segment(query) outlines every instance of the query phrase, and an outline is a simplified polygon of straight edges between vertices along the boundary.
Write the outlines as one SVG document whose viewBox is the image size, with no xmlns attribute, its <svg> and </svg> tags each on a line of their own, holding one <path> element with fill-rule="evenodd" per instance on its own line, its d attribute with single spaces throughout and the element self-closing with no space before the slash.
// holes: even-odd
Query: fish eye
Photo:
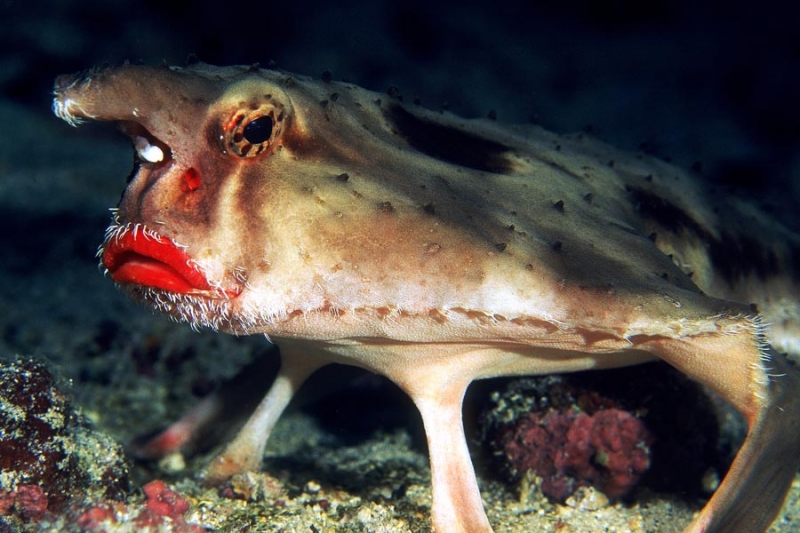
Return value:
<svg viewBox="0 0 800 533">
<path fill-rule="evenodd" d="M 244 127 L 242 133 L 245 140 L 252 144 L 260 144 L 267 141 L 271 138 L 273 127 L 273 122 L 271 117 L 266 115 L 257 118 L 247 123 Z"/>
<path fill-rule="evenodd" d="M 271 151 L 280 135 L 286 114 L 283 109 L 271 102 L 254 109 L 247 109 L 239 108 L 222 126 L 222 132 L 220 138 L 224 152 L 243 158 L 255 157 Z"/>
</svg>

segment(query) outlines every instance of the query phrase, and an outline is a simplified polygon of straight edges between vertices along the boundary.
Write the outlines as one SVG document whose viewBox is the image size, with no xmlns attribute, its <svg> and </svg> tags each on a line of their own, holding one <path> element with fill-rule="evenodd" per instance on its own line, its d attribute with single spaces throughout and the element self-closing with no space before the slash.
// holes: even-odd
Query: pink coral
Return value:
<svg viewBox="0 0 800 533">
<path fill-rule="evenodd" d="M 175 533 L 203 533 L 204 528 L 195 524 L 187 523 L 184 516 L 190 510 L 190 504 L 178 493 L 170 489 L 164 481 L 155 480 L 142 487 L 146 498 L 143 508 L 136 508 L 129 504 L 118 502 L 101 502 L 75 511 L 74 523 L 84 531 L 103 532 L 108 524 L 120 521 L 120 516 L 128 515 L 136 531 L 143 532 L 169 531 Z"/>
<path fill-rule="evenodd" d="M 48 499 L 47 495 L 39 485 L 21 485 L 17 487 L 16 496 L 16 505 L 23 517 L 30 519 L 38 519 L 42 517 L 47 510 L 48 504 Z"/>
<path fill-rule="evenodd" d="M 190 510 L 190 505 L 180 494 L 170 489 L 162 480 L 155 480 L 143 486 L 143 491 L 146 497 L 145 508 L 134 520 L 135 525 L 140 529 L 152 528 L 157 529 L 167 520 L 171 521 L 171 530 L 177 533 L 199 533 L 204 530 L 199 526 L 185 522 L 184 515 Z"/>
<path fill-rule="evenodd" d="M 27 520 L 40 520 L 48 510 L 48 499 L 47 495 L 39 485 L 19 485 L 15 491 L 7 491 L 0 488 L 0 516 L 10 515 L 14 509 L 18 515 Z"/>
<path fill-rule="evenodd" d="M 103 527 L 103 523 L 116 523 L 116 517 L 113 509 L 108 505 L 98 505 L 90 508 L 81 513 L 75 520 L 75 522 L 83 531 L 91 531 Z"/>
<path fill-rule="evenodd" d="M 602 409 L 591 415 L 574 409 L 549 409 L 544 415 L 534 412 L 527 415 L 501 433 L 500 440 L 504 454 L 510 465 L 518 473 L 533 471 L 543 479 L 541 487 L 544 494 L 558 501 L 563 501 L 579 487 L 593 485 L 610 497 L 617 498 L 627 493 L 636 483 L 641 475 L 649 466 L 649 448 L 652 438 L 641 420 L 627 412 L 616 408 Z"/>
<path fill-rule="evenodd" d="M 182 519 L 184 514 L 189 510 L 190 506 L 186 500 L 176 492 L 171 490 L 162 480 L 155 480 L 143 486 L 143 491 L 147 499 L 146 504 L 146 508 L 161 516 L 166 516 L 172 518 L 173 520 Z"/>
</svg>

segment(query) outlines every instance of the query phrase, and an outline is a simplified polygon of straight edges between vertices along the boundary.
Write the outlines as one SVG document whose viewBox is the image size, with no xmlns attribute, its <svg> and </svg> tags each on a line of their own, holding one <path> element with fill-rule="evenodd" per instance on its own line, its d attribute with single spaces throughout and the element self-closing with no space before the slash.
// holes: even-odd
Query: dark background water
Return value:
<svg viewBox="0 0 800 533">
<path fill-rule="evenodd" d="M 212 64 L 276 63 L 282 69 L 315 76 L 325 70 L 376 91 L 394 85 L 434 109 L 446 103 L 456 113 L 474 117 L 495 109 L 501 121 L 524 122 L 535 120 L 558 131 L 574 131 L 591 124 L 599 137 L 628 149 L 644 146 L 687 167 L 699 160 L 709 178 L 726 180 L 744 189 L 765 183 L 783 186 L 797 173 L 800 136 L 798 3 L 786 1 L 694 1 L 580 0 L 521 2 L 450 1 L 284 2 L 105 0 L 23 2 L 6 0 L 0 7 L 0 96 L 47 113 L 53 76 L 108 62 L 134 61 L 180 63 L 191 53 Z"/>
</svg>

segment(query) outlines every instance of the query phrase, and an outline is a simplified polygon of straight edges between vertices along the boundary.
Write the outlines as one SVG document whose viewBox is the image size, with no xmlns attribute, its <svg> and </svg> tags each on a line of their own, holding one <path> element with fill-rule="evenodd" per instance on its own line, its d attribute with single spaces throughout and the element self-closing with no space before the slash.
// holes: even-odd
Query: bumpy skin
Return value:
<svg viewBox="0 0 800 533">
<path fill-rule="evenodd" d="M 247 67 L 217 67 L 199 64 L 184 68 L 125 66 L 61 77 L 56 81 L 54 112 L 73 124 L 85 118 L 115 121 L 131 136 L 141 159 L 129 183 L 104 246 L 102 260 L 114 280 L 168 315 L 233 333 L 267 333 L 282 347 L 282 368 L 267 396 L 235 439 L 210 466 L 206 475 L 213 481 L 259 466 L 269 432 L 296 389 L 316 368 L 334 362 L 356 365 L 387 376 L 408 393 L 423 414 L 432 468 L 433 526 L 437 533 L 490 532 L 462 431 L 461 402 L 468 383 L 479 378 L 615 367 L 659 357 L 715 390 L 747 418 L 750 431 L 725 480 L 686 532 L 763 532 L 777 513 L 800 460 L 800 377 L 772 348 L 797 352 L 798 238 L 751 207 L 727 198 L 719 202 L 684 172 L 650 157 L 625 155 L 583 136 L 561 137 L 533 127 L 515 128 L 426 111 L 353 86 Z M 216 410 L 213 397 L 154 442 L 151 452 L 177 447 Z"/>
</svg>

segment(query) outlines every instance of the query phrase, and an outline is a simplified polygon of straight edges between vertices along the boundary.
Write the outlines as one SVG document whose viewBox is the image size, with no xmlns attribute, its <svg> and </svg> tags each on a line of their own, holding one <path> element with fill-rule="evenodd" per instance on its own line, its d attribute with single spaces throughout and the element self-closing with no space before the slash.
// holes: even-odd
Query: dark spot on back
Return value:
<svg viewBox="0 0 800 533">
<path fill-rule="evenodd" d="M 378 207 L 380 212 L 385 213 L 390 213 L 394 212 L 394 208 L 391 203 L 392 202 L 385 201 L 387 202 L 381 202 Z"/>
<path fill-rule="evenodd" d="M 342 182 L 346 182 L 349 180 L 349 176 L 347 173 L 343 173 L 336 176 L 336 180 Z"/>
<path fill-rule="evenodd" d="M 792 276 L 796 279 L 800 279 L 800 250 L 792 249 L 782 264 L 781 259 L 774 249 L 768 247 L 754 237 L 744 234 L 723 232 L 718 239 L 682 209 L 665 199 L 629 185 L 627 189 L 638 211 L 643 217 L 656 223 L 671 232 L 684 237 L 694 236 L 706 244 L 709 256 L 714 267 L 728 283 L 733 283 L 753 274 L 763 280 L 788 267 Z M 649 237 L 653 242 L 657 242 L 657 235 L 654 231 Z"/>
<path fill-rule="evenodd" d="M 564 212 L 565 206 L 565 205 L 563 200 L 557 200 L 553 205 L 554 208 L 560 212 Z"/>
<path fill-rule="evenodd" d="M 766 247 L 752 237 L 740 235 L 734 235 L 724 232 L 719 240 L 711 240 L 708 249 L 713 264 L 721 273 L 726 280 L 733 281 L 754 273 L 761 280 L 780 272 L 780 263 L 778 257 L 774 250 Z"/>
<path fill-rule="evenodd" d="M 645 218 L 653 221 L 673 232 L 677 233 L 683 230 L 687 230 L 705 239 L 711 238 L 708 232 L 698 223 L 679 207 L 664 199 L 650 192 L 629 185 L 627 189 L 638 212 Z"/>
<path fill-rule="evenodd" d="M 427 155 L 450 163 L 480 171 L 499 173 L 507 173 L 511 168 L 510 162 L 505 156 L 511 150 L 502 144 L 453 127 L 440 124 L 417 117 L 398 105 L 394 105 L 383 112 L 387 119 L 393 124 L 400 135 L 415 149 Z"/>
</svg>

